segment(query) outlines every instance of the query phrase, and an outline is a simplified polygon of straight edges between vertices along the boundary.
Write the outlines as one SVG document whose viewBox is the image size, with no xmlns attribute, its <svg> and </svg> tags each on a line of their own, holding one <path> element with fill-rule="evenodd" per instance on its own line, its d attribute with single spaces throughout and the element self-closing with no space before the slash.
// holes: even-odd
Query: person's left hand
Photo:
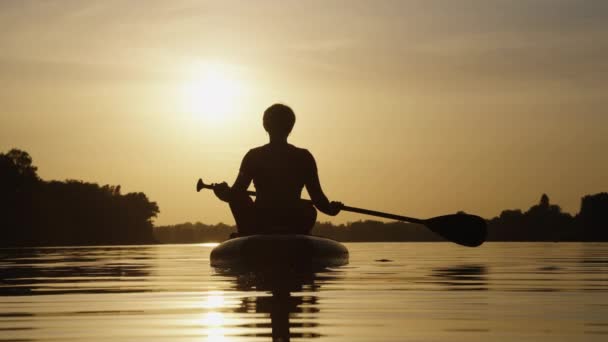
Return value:
<svg viewBox="0 0 608 342">
<path fill-rule="evenodd" d="M 225 202 L 228 202 L 230 198 L 230 188 L 226 182 L 221 182 L 223 183 L 216 184 L 213 189 L 214 192 L 217 197 L 221 200 Z"/>
<path fill-rule="evenodd" d="M 329 206 L 329 210 L 327 214 L 334 216 L 338 215 L 344 206 L 344 204 L 340 202 L 332 201 Z"/>
</svg>

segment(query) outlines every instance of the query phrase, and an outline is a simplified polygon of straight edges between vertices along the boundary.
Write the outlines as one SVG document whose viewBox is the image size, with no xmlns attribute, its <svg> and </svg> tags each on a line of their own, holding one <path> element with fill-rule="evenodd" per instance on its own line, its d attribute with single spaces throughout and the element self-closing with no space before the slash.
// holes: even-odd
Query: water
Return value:
<svg viewBox="0 0 608 342">
<path fill-rule="evenodd" d="M 608 244 L 556 243 L 488 243 L 479 248 L 470 249 L 446 243 L 348 243 L 352 261 L 348 266 L 319 273 L 285 277 L 281 280 L 260 276 L 227 274 L 210 269 L 208 258 L 212 245 L 172 245 L 121 247 L 41 248 L 18 250 L 0 249 L 0 341 L 271 341 L 303 340 L 332 341 L 605 341 L 608 337 Z"/>
</svg>

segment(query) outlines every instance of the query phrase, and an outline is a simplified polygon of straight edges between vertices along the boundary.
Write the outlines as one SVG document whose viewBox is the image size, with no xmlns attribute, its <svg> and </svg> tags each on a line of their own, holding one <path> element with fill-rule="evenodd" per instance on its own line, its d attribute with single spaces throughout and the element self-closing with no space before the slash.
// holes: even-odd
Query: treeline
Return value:
<svg viewBox="0 0 608 342">
<path fill-rule="evenodd" d="M 520 209 L 503 211 L 500 216 L 488 220 L 488 241 L 608 241 L 608 192 L 586 196 L 582 199 L 580 212 L 575 216 L 563 212 L 559 206 L 551 204 L 548 195 L 542 195 L 540 202 L 524 212 Z M 326 237 L 345 242 L 376 242 L 395 241 L 399 242 L 416 241 L 441 241 L 440 237 L 419 225 L 400 222 L 382 222 L 371 220 L 366 220 L 337 225 L 330 223 L 316 223 L 312 234 Z M 194 224 L 188 223 L 169 226 L 156 227 L 154 231 L 157 239 L 161 242 L 166 243 L 217 242 L 226 240 L 231 233 L 235 231 L 235 227 L 222 224 L 216 225 L 207 225 L 199 222 Z"/>
<path fill-rule="evenodd" d="M 226 240 L 236 227 L 222 224 L 208 225 L 199 222 L 153 228 L 152 220 L 160 212 L 157 203 L 149 201 L 144 193 L 121 194 L 120 186 L 99 185 L 76 180 L 61 181 L 45 181 L 40 179 L 28 153 L 14 148 L 6 154 L 0 153 L 0 247 L 22 246 L 87 245 L 120 244 L 143 244 L 156 242 L 171 243 L 211 242 Z M 493 241 L 608 241 L 608 192 L 582 197 L 580 212 L 574 216 L 563 212 L 558 205 L 551 204 L 548 195 L 543 195 L 539 203 L 524 211 L 519 209 L 503 211 L 499 216 L 488 220 L 489 233 L 488 240 Z M 313 230 L 313 234 L 347 242 L 364 241 L 440 241 L 439 237 L 419 225 L 397 222 L 386 223 L 372 220 L 366 220 L 345 224 L 317 223 Z"/>
<path fill-rule="evenodd" d="M 489 240 L 500 241 L 608 241 L 608 193 L 600 193 L 593 195 L 588 195 L 582 198 L 579 213 L 575 216 L 563 212 L 559 206 L 551 204 L 548 196 L 543 194 L 538 204 L 533 206 L 524 212 L 518 209 L 514 210 L 505 210 L 497 217 L 489 221 Z"/>
<path fill-rule="evenodd" d="M 162 243 L 193 243 L 216 242 L 227 240 L 231 233 L 235 232 L 237 228 L 225 224 L 209 225 L 199 222 L 195 223 L 186 223 L 174 225 L 154 227 L 154 235 L 157 240 Z"/>
<path fill-rule="evenodd" d="M 322 236 L 345 242 L 400 241 L 437 241 L 442 240 L 433 233 L 417 225 L 400 222 L 385 223 L 378 221 L 366 220 L 337 225 L 327 222 L 323 223 L 317 222 L 312 232 L 313 235 Z M 154 227 L 155 238 L 162 243 L 190 243 L 219 242 L 228 239 L 231 233 L 236 232 L 236 227 L 223 224 L 209 225 L 199 222 L 166 226 Z"/>
<path fill-rule="evenodd" d="M 37 174 L 37 169 L 32 163 L 32 159 L 27 152 L 14 149 L 5 154 L 0 153 L 0 247 L 15 246 L 95 245 L 114 244 L 136 244 L 155 243 L 152 220 L 160 212 L 157 204 L 148 200 L 144 193 L 135 193 L 121 194 L 120 186 L 99 185 L 76 180 L 60 181 L 43 181 Z"/>
<path fill-rule="evenodd" d="M 429 230 L 419 225 L 401 222 L 384 222 L 373 220 L 364 220 L 362 221 L 350 222 L 346 224 L 334 225 L 331 222 L 317 223 L 313 230 L 313 234 L 330 238 L 344 242 L 380 242 L 391 241 L 396 242 L 419 241 L 441 241 L 442 239 Z"/>
</svg>

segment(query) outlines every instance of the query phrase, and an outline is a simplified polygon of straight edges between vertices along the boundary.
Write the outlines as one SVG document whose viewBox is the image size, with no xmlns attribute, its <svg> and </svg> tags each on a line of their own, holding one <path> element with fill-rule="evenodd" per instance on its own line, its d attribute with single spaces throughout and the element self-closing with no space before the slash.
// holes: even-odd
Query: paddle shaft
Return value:
<svg viewBox="0 0 608 342">
<path fill-rule="evenodd" d="M 425 224 L 425 220 L 404 216 L 387 213 L 371 210 L 360 208 L 347 206 L 343 206 L 341 210 L 351 212 L 379 217 L 396 220 L 400 221 L 404 221 L 414 223 Z"/>
<path fill-rule="evenodd" d="M 402 221 L 421 224 L 425 224 L 425 220 L 404 216 L 387 213 L 371 210 L 360 208 L 348 206 L 344 206 L 340 209 L 343 211 L 358 213 L 373 216 Z M 202 184 L 199 189 L 204 188 L 213 190 L 216 184 L 207 185 L 209 184 Z M 251 196 L 256 196 L 256 192 L 252 191 L 246 191 L 247 194 Z M 310 199 L 303 199 L 301 200 L 307 203 L 313 203 Z"/>
</svg>

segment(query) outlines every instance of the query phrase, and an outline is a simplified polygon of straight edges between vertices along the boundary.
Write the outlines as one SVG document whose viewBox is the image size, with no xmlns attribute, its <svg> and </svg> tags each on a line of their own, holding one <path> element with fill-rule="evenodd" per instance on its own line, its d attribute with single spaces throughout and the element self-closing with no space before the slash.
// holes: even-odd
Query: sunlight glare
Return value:
<svg viewBox="0 0 608 342">
<path fill-rule="evenodd" d="M 199 246 L 203 247 L 212 248 L 217 246 L 221 243 L 211 242 L 207 242 L 209 243 L 200 243 Z"/>
<path fill-rule="evenodd" d="M 208 312 L 203 319 L 203 321 L 204 325 L 209 326 L 216 327 L 225 325 L 224 324 L 224 317 L 222 313 L 218 312 L 215 312 L 211 311 L 213 312 Z"/>
<path fill-rule="evenodd" d="M 225 304 L 223 293 L 220 291 L 212 291 L 206 298 L 205 303 L 204 301 L 203 306 L 204 308 L 213 309 L 222 308 Z"/>
<path fill-rule="evenodd" d="M 207 341 L 212 342 L 216 342 L 225 341 L 224 315 L 219 312 L 207 312 L 202 322 L 206 329 Z"/>
<path fill-rule="evenodd" d="M 234 69 L 222 64 L 214 64 L 210 63 L 203 66 L 192 67 L 188 72 L 188 80 L 183 84 L 181 92 L 183 110 L 198 120 L 203 120 L 208 123 L 224 123 L 233 119 L 240 106 L 244 92 L 243 81 L 238 78 Z"/>
</svg>

